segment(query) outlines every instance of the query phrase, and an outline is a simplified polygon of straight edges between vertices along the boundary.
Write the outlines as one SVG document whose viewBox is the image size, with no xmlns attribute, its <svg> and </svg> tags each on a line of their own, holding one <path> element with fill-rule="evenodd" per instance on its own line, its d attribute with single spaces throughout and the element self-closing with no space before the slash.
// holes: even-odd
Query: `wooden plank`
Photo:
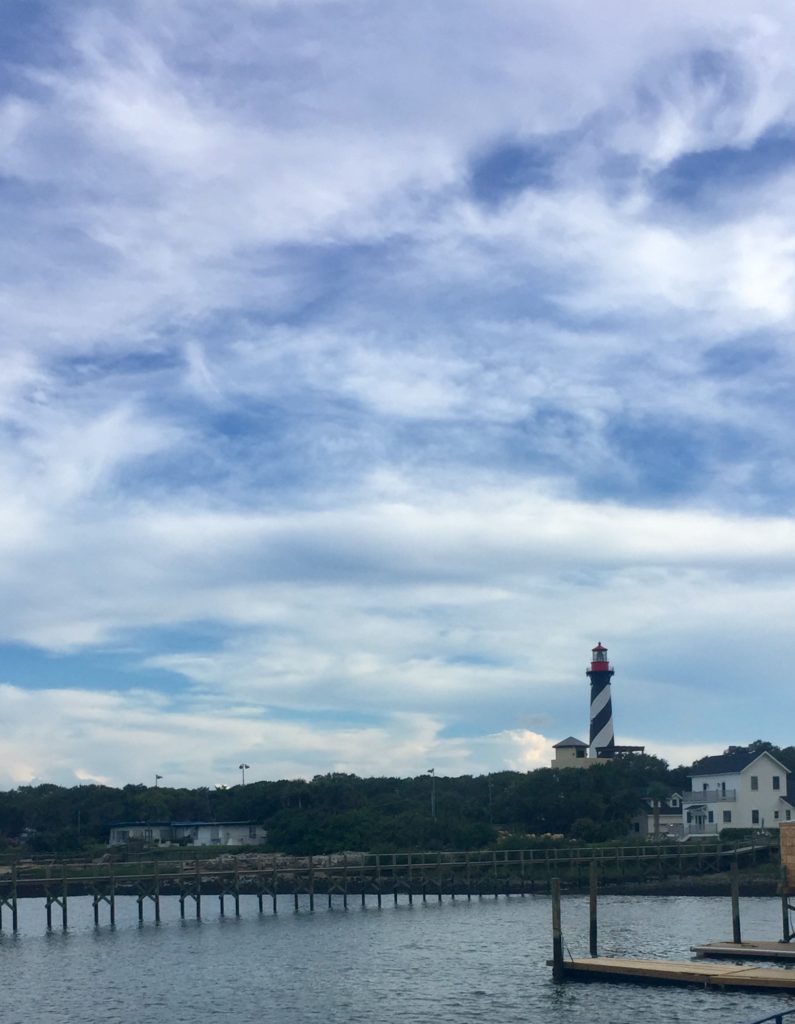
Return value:
<svg viewBox="0 0 795 1024">
<path fill-rule="evenodd" d="M 795 962 L 795 945 L 779 941 L 756 940 L 737 943 L 731 942 L 717 942 L 691 947 L 691 951 L 699 957 L 731 958 L 738 959 L 762 959 L 785 962 Z"/>
<path fill-rule="evenodd" d="M 669 961 L 614 958 L 567 959 L 563 964 L 564 978 L 585 980 L 608 979 L 643 982 L 662 982 L 713 987 L 734 987 L 750 989 L 770 989 L 795 991 L 795 972 L 780 968 L 765 968 L 743 965 L 711 964 L 695 961 Z"/>
</svg>

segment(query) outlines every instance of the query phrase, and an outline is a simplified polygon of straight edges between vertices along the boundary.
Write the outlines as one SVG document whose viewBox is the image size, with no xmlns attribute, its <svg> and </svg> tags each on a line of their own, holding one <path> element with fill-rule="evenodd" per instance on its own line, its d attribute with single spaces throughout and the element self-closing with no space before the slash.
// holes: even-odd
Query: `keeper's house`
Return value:
<svg viewBox="0 0 795 1024">
<path fill-rule="evenodd" d="M 795 780 L 791 780 L 789 770 L 767 751 L 753 754 L 745 753 L 719 755 L 703 758 L 694 765 L 690 772 L 691 790 L 682 794 L 682 816 L 684 836 L 714 834 L 725 828 L 778 828 L 780 822 L 795 820 Z"/>
<path fill-rule="evenodd" d="M 242 846 L 261 844 L 267 842 L 267 831 L 253 821 L 227 821 L 213 822 L 197 821 L 141 822 L 112 822 L 110 829 L 109 846 L 132 844 L 155 845 Z"/>
</svg>

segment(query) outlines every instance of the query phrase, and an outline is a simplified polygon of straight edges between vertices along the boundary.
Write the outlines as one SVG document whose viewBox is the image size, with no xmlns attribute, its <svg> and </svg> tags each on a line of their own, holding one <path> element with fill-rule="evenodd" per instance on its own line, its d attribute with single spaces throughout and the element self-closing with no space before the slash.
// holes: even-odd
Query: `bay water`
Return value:
<svg viewBox="0 0 795 1024">
<path fill-rule="evenodd" d="M 547 961 L 551 954 L 551 908 L 548 896 L 435 901 L 377 905 L 371 897 L 364 908 L 351 900 L 346 911 L 337 901 L 330 911 L 318 896 L 313 914 L 304 901 L 298 914 L 283 896 L 277 913 L 259 914 L 255 897 L 243 896 L 240 917 L 220 915 L 217 897 L 203 899 L 203 920 L 180 920 L 177 897 L 161 897 L 161 923 L 155 925 L 151 903 L 140 926 L 134 897 L 118 897 L 116 927 L 110 928 L 104 906 L 100 926 L 95 928 L 90 897 L 70 898 L 68 931 L 60 930 L 60 910 L 54 907 L 54 929 L 47 933 L 43 900 L 20 901 L 20 930 L 12 935 L 6 909 L 0 934 L 0 1024 L 222 1024 L 352 1024 L 617 1024 L 687 1022 L 694 1024 L 744 1024 L 795 1005 L 793 996 L 626 984 L 579 983 L 553 984 Z M 729 898 L 602 896 L 599 902 L 600 955 L 690 959 L 690 945 L 732 936 Z M 780 901 L 768 897 L 741 900 L 743 937 L 776 939 L 780 930 Z M 588 955 L 588 897 L 570 896 L 563 898 L 563 930 L 567 955 Z"/>
</svg>

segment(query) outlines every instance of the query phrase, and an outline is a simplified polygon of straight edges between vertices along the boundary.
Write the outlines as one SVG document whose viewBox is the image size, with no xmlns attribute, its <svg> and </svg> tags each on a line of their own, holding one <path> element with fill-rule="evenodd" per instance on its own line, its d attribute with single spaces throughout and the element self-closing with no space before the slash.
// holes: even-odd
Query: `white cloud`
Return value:
<svg viewBox="0 0 795 1024">
<path fill-rule="evenodd" d="M 661 203 L 650 177 L 683 155 L 729 146 L 750 149 L 766 130 L 793 122 L 795 17 L 786 3 L 639 7 L 622 0 L 528 5 L 509 0 L 406 11 L 396 2 L 189 2 L 165 8 L 147 1 L 113 9 L 91 4 L 63 11 L 63 46 L 21 59 L 0 116 L 8 243 L 0 303 L 6 316 L 0 401 L 2 635 L 7 642 L 64 652 L 125 647 L 147 668 L 169 668 L 189 680 L 192 705 L 183 718 L 151 695 L 46 691 L 53 720 L 68 725 L 62 746 L 53 729 L 40 743 L 24 723 L 35 707 L 20 688 L 5 691 L 22 738 L 10 747 L 11 780 L 51 773 L 60 778 L 148 777 L 166 726 L 182 737 L 175 777 L 204 778 L 229 745 L 255 759 L 266 726 L 230 711 L 224 741 L 213 739 L 203 701 L 377 716 L 381 725 L 332 730 L 267 721 L 270 770 L 289 774 L 345 764 L 354 770 L 411 772 L 417 758 L 451 771 L 498 764 L 530 767 L 549 758 L 548 739 L 522 725 L 540 715 L 564 735 L 581 697 L 570 659 L 608 631 L 632 657 L 667 634 L 694 658 L 732 634 L 778 651 L 795 595 L 795 529 L 787 513 L 793 477 L 790 452 L 795 213 L 788 168 L 721 194 L 720 212 Z M 470 194 L 471 163 L 503 140 L 560 146 L 555 180 L 488 206 Z M 667 452 L 663 424 L 679 431 L 695 468 L 665 463 L 682 488 L 644 482 L 644 472 Z M 717 345 L 754 352 L 762 336 L 772 359 L 731 373 L 707 368 Z M 476 722 L 481 736 L 449 740 L 445 727 Z M 83 763 L 81 728 L 90 728 L 98 755 Z M 769 656 L 768 695 L 784 685 Z M 693 724 L 681 743 L 713 742 Z M 187 634 L 159 650 L 154 633 Z M 205 628 L 215 642 L 191 642 Z"/>
</svg>

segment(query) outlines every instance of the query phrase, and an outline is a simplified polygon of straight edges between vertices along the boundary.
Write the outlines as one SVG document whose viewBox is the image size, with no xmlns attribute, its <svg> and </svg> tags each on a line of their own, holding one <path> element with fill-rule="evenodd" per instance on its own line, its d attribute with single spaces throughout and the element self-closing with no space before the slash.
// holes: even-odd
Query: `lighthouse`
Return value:
<svg viewBox="0 0 795 1024">
<path fill-rule="evenodd" d="M 614 673 L 610 666 L 607 656 L 607 649 L 599 642 L 592 650 L 591 668 L 585 671 L 590 680 L 590 758 L 612 758 L 616 752 L 611 701 L 611 679 Z"/>
</svg>

